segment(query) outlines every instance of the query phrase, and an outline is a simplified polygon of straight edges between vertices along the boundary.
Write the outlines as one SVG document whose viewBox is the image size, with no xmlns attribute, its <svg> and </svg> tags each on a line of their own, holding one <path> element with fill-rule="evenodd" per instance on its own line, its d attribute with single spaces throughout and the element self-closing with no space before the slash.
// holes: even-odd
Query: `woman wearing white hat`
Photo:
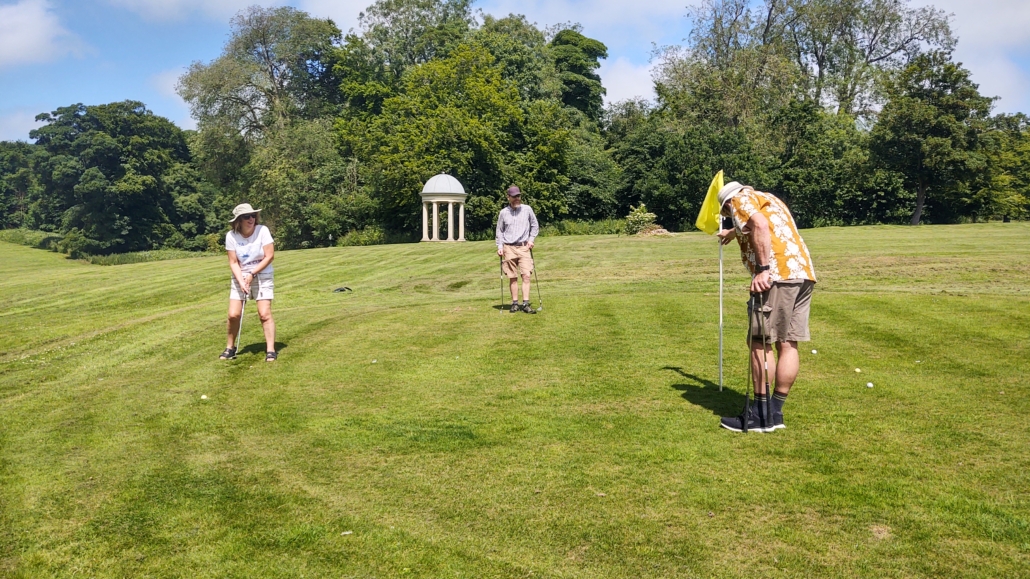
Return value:
<svg viewBox="0 0 1030 579">
<path fill-rule="evenodd" d="M 235 359 L 238 347 L 235 342 L 241 321 L 244 301 L 249 298 L 256 300 L 266 342 L 266 362 L 276 361 L 277 355 L 275 348 L 275 326 L 271 310 L 274 286 L 272 262 L 274 258 L 273 239 L 267 227 L 257 223 L 260 209 L 254 210 L 250 204 L 245 203 L 236 206 L 233 211 L 232 228 L 226 235 L 226 248 L 232 273 L 228 314 L 228 325 L 227 346 L 219 359 Z"/>
</svg>

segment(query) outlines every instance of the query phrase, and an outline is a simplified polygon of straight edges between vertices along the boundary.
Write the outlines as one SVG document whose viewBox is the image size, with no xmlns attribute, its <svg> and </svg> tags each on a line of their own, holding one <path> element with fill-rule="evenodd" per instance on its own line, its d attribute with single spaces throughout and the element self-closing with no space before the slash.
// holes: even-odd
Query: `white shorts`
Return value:
<svg viewBox="0 0 1030 579">
<path fill-rule="evenodd" d="M 256 300 L 272 300 L 274 296 L 274 279 L 272 275 L 268 275 L 258 274 L 258 276 L 252 279 L 249 298 Z M 236 279 L 231 277 L 230 299 L 235 300 L 244 301 L 244 296 Z"/>
</svg>

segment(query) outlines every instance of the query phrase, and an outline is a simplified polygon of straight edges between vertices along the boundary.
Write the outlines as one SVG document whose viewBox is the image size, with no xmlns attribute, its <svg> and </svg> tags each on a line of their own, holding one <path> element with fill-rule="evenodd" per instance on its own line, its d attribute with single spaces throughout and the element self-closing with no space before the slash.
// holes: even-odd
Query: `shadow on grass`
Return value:
<svg viewBox="0 0 1030 579">
<path fill-rule="evenodd" d="M 265 354 L 265 343 L 263 342 L 256 343 L 251 344 L 238 351 L 238 355 L 245 354 Z M 280 352 L 288 347 L 287 343 L 275 342 L 275 346 L 276 352 Z"/>
<path fill-rule="evenodd" d="M 718 384 L 706 379 L 684 371 L 681 367 L 665 366 L 660 369 L 676 372 L 680 376 L 693 382 L 690 383 L 678 383 L 671 386 L 675 390 L 682 392 L 681 397 L 691 403 L 710 410 L 717 416 L 733 416 L 739 414 L 744 404 L 744 395 L 724 386 L 723 391 L 719 392 Z"/>
</svg>

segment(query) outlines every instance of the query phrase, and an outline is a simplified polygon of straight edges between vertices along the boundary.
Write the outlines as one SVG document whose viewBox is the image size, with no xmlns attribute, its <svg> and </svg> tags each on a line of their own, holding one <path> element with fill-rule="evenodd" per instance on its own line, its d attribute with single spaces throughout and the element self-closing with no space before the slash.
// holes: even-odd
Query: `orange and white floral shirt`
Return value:
<svg viewBox="0 0 1030 579">
<path fill-rule="evenodd" d="M 771 245 L 771 254 L 766 262 L 773 266 L 769 269 L 771 282 L 798 279 L 816 281 L 813 264 L 807 247 L 800 235 L 786 205 L 774 195 L 746 187 L 728 201 L 744 264 L 754 276 L 757 264 L 756 258 L 750 239 L 751 232 L 747 225 L 748 220 L 756 213 L 762 213 L 770 223 Z"/>
</svg>

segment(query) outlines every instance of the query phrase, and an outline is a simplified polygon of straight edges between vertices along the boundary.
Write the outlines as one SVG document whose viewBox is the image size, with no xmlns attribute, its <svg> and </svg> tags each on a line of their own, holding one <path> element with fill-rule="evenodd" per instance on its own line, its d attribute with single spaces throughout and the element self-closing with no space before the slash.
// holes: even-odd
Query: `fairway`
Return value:
<svg viewBox="0 0 1030 579">
<path fill-rule="evenodd" d="M 718 428 L 718 417 L 740 412 L 745 384 L 746 277 L 735 243 L 726 249 L 726 388 L 717 387 L 718 255 L 714 239 L 696 232 L 662 239 L 597 236 L 540 238 L 535 251 L 545 310 L 535 316 L 498 311 L 501 284 L 493 242 L 395 245 L 277 252 L 275 263 L 278 362 L 266 365 L 256 308 L 247 307 L 240 358 L 222 362 L 229 273 L 225 255 L 105 267 L 69 260 L 58 254 L 0 242 L 0 577 L 664 578 L 669 577 L 1030 577 L 1030 284 L 1030 223 L 805 229 L 819 279 L 813 302 L 810 345 L 802 345 L 801 374 L 785 408 L 786 430 L 740 435 Z"/>
</svg>

